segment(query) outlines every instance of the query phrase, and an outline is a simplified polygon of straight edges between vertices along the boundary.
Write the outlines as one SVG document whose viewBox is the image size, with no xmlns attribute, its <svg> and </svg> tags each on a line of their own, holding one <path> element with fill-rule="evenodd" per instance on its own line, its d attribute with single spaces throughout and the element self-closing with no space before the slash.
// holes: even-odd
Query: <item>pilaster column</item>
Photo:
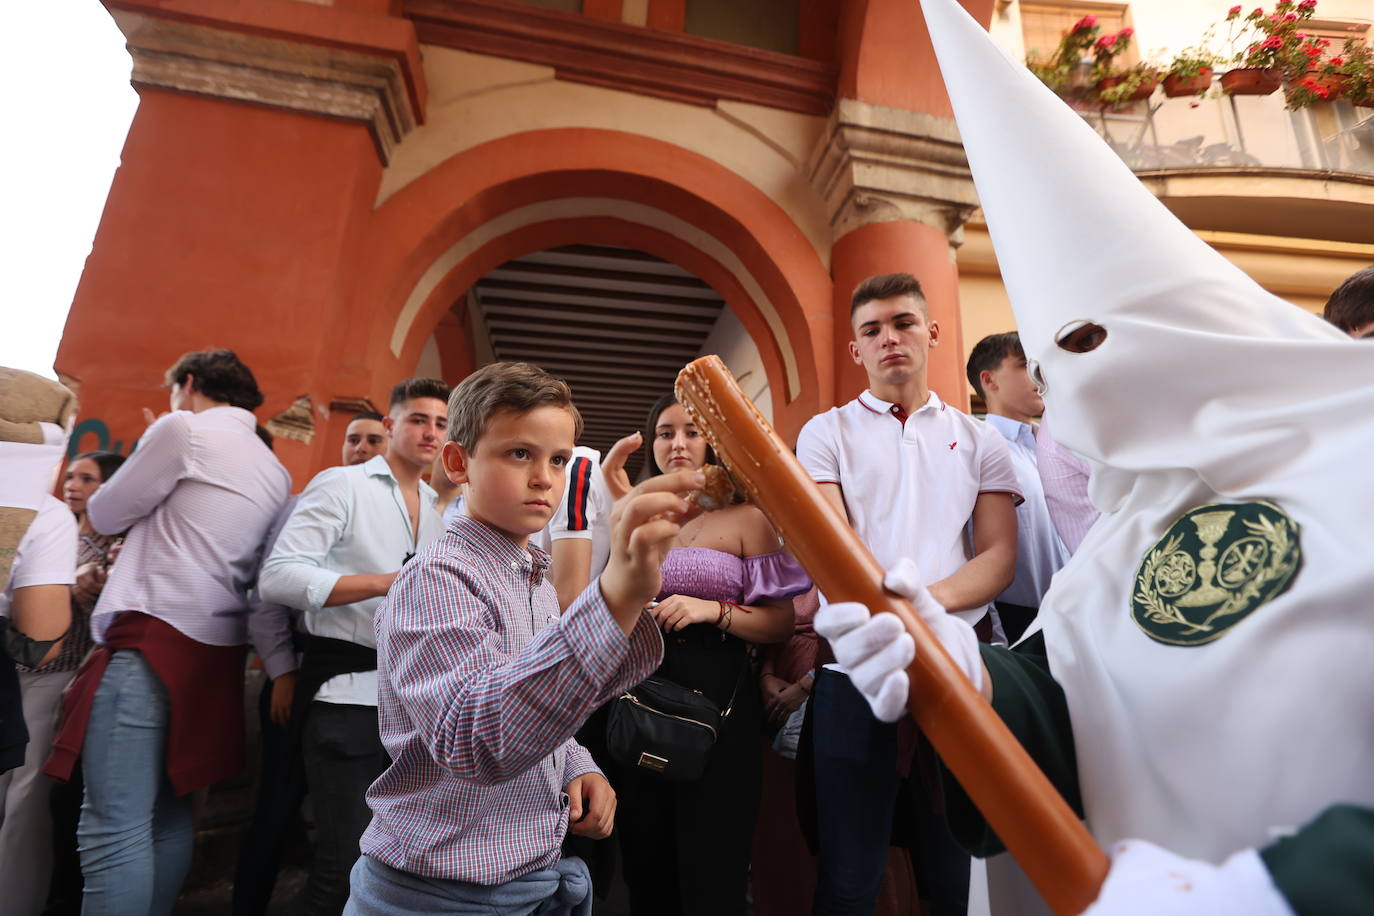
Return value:
<svg viewBox="0 0 1374 916">
<path fill-rule="evenodd" d="M 834 282 L 835 403 L 844 403 L 864 387 L 865 375 L 848 354 L 850 298 L 855 285 L 871 275 L 903 271 L 913 273 L 922 282 L 933 320 L 940 324 L 940 342 L 931 355 L 929 384 L 945 401 L 961 408 L 967 405 L 955 248 L 962 242 L 962 226 L 979 204 L 953 119 L 840 99 L 810 163 L 810 181 L 827 203 L 835 240 L 831 253 L 831 271 Z"/>
<path fill-rule="evenodd" d="M 364 398 L 394 381 L 395 366 L 360 365 L 341 342 L 345 331 L 372 319 L 349 295 L 363 253 L 358 250 L 390 152 L 422 117 L 425 87 L 413 25 L 383 0 L 355 0 L 344 6 L 270 0 L 104 0 L 127 39 L 139 102 L 59 347 L 55 368 L 81 386 L 82 416 L 99 438 L 131 444 L 142 431 L 141 408 L 165 405 L 161 374 L 183 352 L 211 347 L 233 348 L 253 370 L 267 399 L 257 416 L 280 434 L 276 452 L 299 483 L 336 458 L 337 441 L 327 442 L 321 408 L 344 398 Z M 340 391 L 339 378 L 352 370 L 353 382 Z"/>
<path fill-rule="evenodd" d="M 183 0 L 173 17 L 163 5 L 137 0 L 109 0 L 110 13 L 126 37 L 133 64 L 131 80 L 135 88 L 162 88 L 311 114 L 362 124 L 368 128 L 384 165 L 395 146 L 415 128 L 421 109 L 424 91 L 417 53 L 412 60 L 413 30 L 404 20 L 331 10 L 286 19 L 301 30 L 283 37 L 278 29 L 293 10 L 282 9 L 282 0 L 243 4 L 220 18 L 208 18 L 201 2 Z M 375 44 L 358 43 L 363 34 L 350 31 L 370 19 L 381 27 L 370 38 Z"/>
</svg>

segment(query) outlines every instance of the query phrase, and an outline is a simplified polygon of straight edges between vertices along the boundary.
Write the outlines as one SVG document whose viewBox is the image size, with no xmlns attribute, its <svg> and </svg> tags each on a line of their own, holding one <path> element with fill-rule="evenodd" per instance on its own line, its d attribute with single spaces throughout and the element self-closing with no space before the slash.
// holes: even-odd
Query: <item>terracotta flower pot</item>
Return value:
<svg viewBox="0 0 1374 916">
<path fill-rule="evenodd" d="M 1163 80 L 1163 89 L 1166 96 L 1172 98 L 1204 94 L 1212 84 L 1213 72 L 1212 68 L 1204 68 L 1198 75 L 1186 78 L 1173 74 L 1166 76 Z"/>
<path fill-rule="evenodd" d="M 1327 101 L 1334 101 L 1344 96 L 1351 78 L 1343 74 L 1337 74 L 1321 78 L 1317 70 L 1310 70 L 1304 75 L 1328 91 Z"/>
<path fill-rule="evenodd" d="M 1223 92 L 1232 95 L 1269 95 L 1276 91 L 1281 83 L 1281 74 L 1278 69 L 1238 68 L 1222 74 L 1220 79 Z"/>
<path fill-rule="evenodd" d="M 1150 77 L 1144 81 L 1128 96 L 1120 100 L 1122 104 L 1142 100 L 1148 98 L 1159 84 L 1159 77 Z M 1094 87 L 1094 91 L 1099 97 L 1103 91 L 1114 87 L 1125 81 L 1127 77 L 1115 76 L 1104 78 L 1098 81 Z"/>
</svg>

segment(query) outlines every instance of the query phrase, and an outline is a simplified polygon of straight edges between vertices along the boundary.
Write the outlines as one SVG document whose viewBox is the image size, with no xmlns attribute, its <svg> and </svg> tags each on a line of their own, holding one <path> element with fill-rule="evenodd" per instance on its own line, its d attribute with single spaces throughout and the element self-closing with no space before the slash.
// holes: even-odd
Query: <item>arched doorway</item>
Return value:
<svg viewBox="0 0 1374 916">
<path fill-rule="evenodd" d="M 568 382 L 586 423 L 581 443 L 604 452 L 619 438 L 641 428 L 651 403 L 672 387 L 680 367 L 701 355 L 714 352 L 724 360 L 766 416 L 772 416 L 773 394 L 759 349 L 719 292 L 684 268 L 649 253 L 633 249 L 584 243 L 540 251 L 509 260 L 487 273 L 456 302 L 440 326 L 463 326 L 467 335 L 428 348 L 416 373 L 458 377 L 454 367 L 496 360 L 524 361 L 536 364 Z M 627 465 L 632 477 L 639 471 L 641 455 L 635 454 Z"/>
<path fill-rule="evenodd" d="M 388 362 L 408 372 L 460 297 L 500 264 L 541 251 L 582 243 L 640 251 L 676 265 L 715 289 L 757 346 L 772 395 L 775 422 L 785 438 L 793 438 L 807 418 L 829 405 L 833 381 L 830 277 L 814 246 L 776 203 L 729 170 L 692 152 L 645 137 L 598 130 L 566 129 L 517 134 L 459 153 L 393 193 L 375 212 L 363 248 L 367 255 L 356 282 L 354 315 L 369 315 L 370 339 L 357 342 L 374 350 L 373 365 Z"/>
</svg>

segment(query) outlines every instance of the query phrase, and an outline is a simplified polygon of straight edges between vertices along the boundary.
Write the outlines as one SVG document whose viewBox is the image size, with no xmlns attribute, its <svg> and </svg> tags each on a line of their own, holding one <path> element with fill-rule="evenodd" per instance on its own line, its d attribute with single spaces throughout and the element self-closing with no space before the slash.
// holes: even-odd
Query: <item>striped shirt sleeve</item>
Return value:
<svg viewBox="0 0 1374 916">
<path fill-rule="evenodd" d="M 497 598 L 481 582 L 481 573 L 447 558 L 438 558 L 397 579 L 388 598 L 391 621 L 381 647 L 388 658 L 392 687 L 434 761 L 460 778 L 488 784 L 509 780 L 538 763 L 570 738 L 589 713 L 621 688 L 619 674 L 631 670 L 641 679 L 656 663 L 662 647 L 654 627 L 640 624 L 628 640 L 611 617 L 598 588 L 589 590 L 562 616 L 513 656 L 503 651 Z"/>
<path fill-rule="evenodd" d="M 566 537 L 590 537 L 596 513 L 595 501 L 591 498 L 593 486 L 593 476 L 598 470 L 596 464 L 586 457 L 576 457 L 569 466 L 566 478 L 566 485 L 561 504 L 548 525 L 551 539 L 556 540 Z"/>
</svg>

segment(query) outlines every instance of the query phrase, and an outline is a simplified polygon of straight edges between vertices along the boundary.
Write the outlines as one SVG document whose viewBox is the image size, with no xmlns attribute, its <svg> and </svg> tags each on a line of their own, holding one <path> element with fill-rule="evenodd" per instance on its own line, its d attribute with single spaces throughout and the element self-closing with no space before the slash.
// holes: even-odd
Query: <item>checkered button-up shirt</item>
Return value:
<svg viewBox="0 0 1374 916">
<path fill-rule="evenodd" d="M 362 839 L 361 851 L 392 867 L 418 875 L 493 885 L 555 864 L 568 826 L 568 800 L 562 789 L 574 778 L 597 770 L 587 751 L 571 738 L 593 709 L 652 674 L 662 657 L 662 638 L 647 614 L 627 639 L 613 620 L 597 586 L 590 589 L 560 617 L 554 588 L 544 578 L 550 560 L 543 551 L 523 549 L 479 521 L 460 515 L 441 537 L 404 567 L 376 615 L 380 734 L 393 763 L 366 793 L 374 817 Z"/>
</svg>

